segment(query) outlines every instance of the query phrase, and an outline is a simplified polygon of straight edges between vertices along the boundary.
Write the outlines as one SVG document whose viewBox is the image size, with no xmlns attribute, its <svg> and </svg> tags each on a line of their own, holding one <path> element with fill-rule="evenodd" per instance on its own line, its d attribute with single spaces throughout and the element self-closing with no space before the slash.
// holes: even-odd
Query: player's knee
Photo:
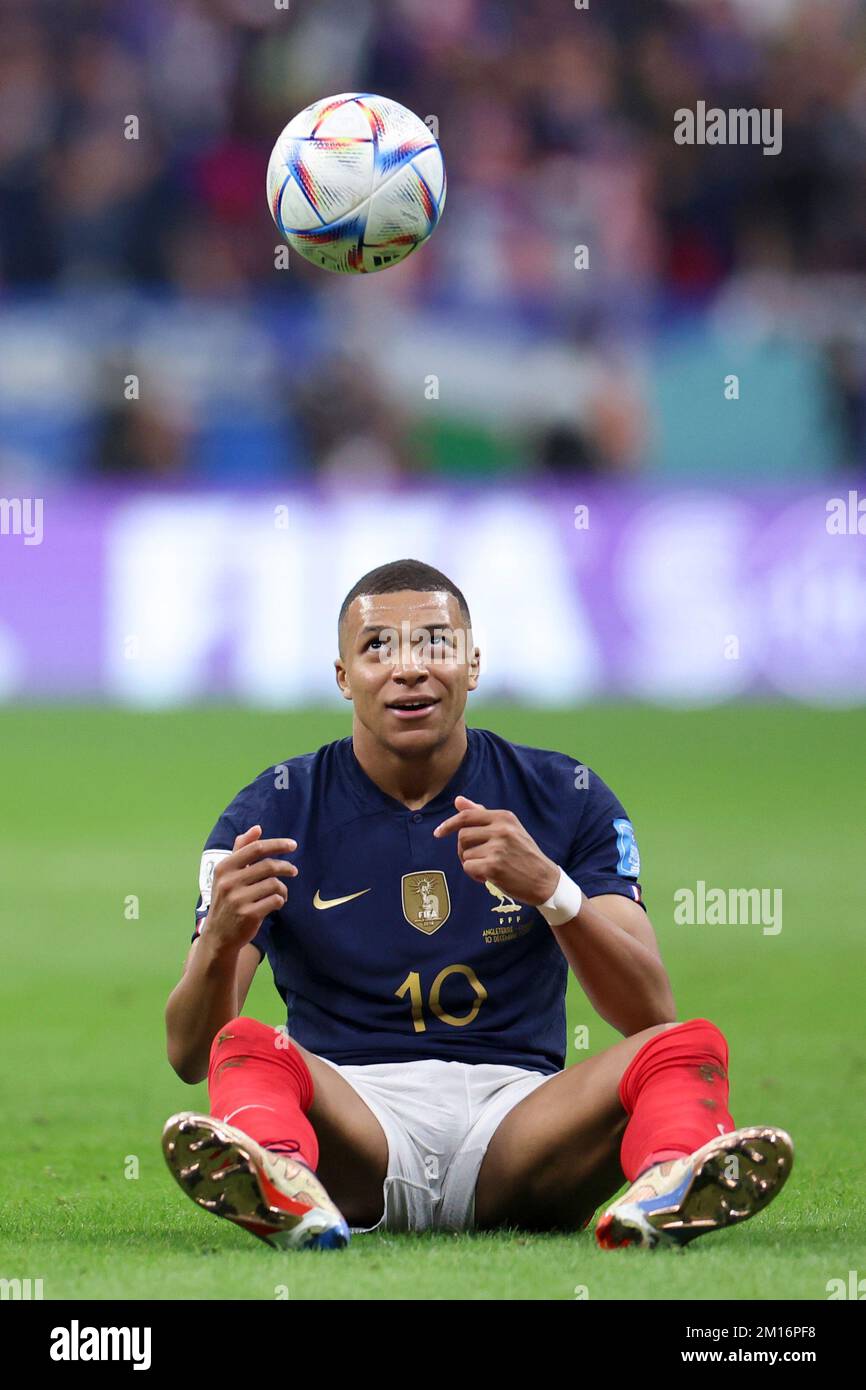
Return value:
<svg viewBox="0 0 866 1390">
<path fill-rule="evenodd" d="M 675 1028 L 688 1028 L 699 1027 L 713 1029 L 716 1031 L 720 1031 L 712 1021 L 702 1018 L 668 1022 L 653 1026 L 646 1030 L 647 1034 L 657 1034 Z"/>
<path fill-rule="evenodd" d="M 656 1036 L 670 1029 L 681 1027 L 681 1023 L 676 1021 L 653 1025 L 645 1029 L 638 1035 L 643 1041 L 647 1041 L 652 1037 Z"/>
<path fill-rule="evenodd" d="M 724 1037 L 720 1028 L 712 1021 L 703 1017 L 699 1017 L 663 1025 L 661 1026 L 665 1029 L 674 1027 L 697 1032 L 709 1032 Z"/>
<path fill-rule="evenodd" d="M 278 1030 L 252 1018 L 238 1016 L 225 1024 L 216 1032 L 211 1047 L 211 1060 L 217 1059 L 221 1053 L 230 1052 L 235 1055 L 240 1051 L 258 1052 L 265 1048 L 273 1048 Z"/>
<path fill-rule="evenodd" d="M 651 1037 L 673 1029 L 678 1030 L 684 1044 L 710 1050 L 723 1058 L 725 1067 L 727 1067 L 728 1052 L 728 1043 L 722 1030 L 710 1020 L 701 1017 L 658 1025 L 648 1030 L 645 1035 L 646 1042 Z"/>
</svg>

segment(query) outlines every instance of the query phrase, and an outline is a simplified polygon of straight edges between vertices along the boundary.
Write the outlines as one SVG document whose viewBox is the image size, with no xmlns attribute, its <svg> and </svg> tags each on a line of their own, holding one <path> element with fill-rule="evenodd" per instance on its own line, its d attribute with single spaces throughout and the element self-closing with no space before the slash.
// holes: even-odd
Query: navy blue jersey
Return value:
<svg viewBox="0 0 866 1390">
<path fill-rule="evenodd" d="M 545 854 L 566 870 L 588 897 L 614 892 L 641 902 L 638 847 L 624 808 L 604 782 L 589 769 L 564 754 L 514 744 L 488 730 L 470 729 L 464 761 L 441 793 L 416 812 L 381 790 L 359 766 L 350 736 L 265 770 L 231 802 L 208 838 L 202 861 L 196 935 L 206 920 L 214 865 L 249 826 L 260 823 L 264 838 L 292 837 L 300 846 L 292 858 L 300 873 L 287 881 L 288 899 L 284 907 L 266 918 L 253 943 L 272 966 L 275 984 L 286 1006 L 288 1031 L 302 1046 L 341 1065 L 429 1059 L 512 1065 L 551 1074 L 565 1063 L 567 964 L 549 927 L 535 908 L 520 904 L 492 884 L 477 884 L 464 873 L 457 855 L 457 833 L 435 840 L 432 829 L 454 812 L 454 797 L 461 793 L 491 809 L 511 809 Z"/>
</svg>

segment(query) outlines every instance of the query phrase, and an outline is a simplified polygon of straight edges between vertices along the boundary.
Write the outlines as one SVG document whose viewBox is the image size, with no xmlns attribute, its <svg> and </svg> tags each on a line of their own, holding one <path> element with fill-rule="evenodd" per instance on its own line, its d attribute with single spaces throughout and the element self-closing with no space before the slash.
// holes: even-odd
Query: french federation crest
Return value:
<svg viewBox="0 0 866 1390">
<path fill-rule="evenodd" d="M 512 896 L 507 894 L 491 881 L 485 881 L 484 885 L 487 890 L 497 901 L 490 910 L 497 913 L 514 914 L 519 914 L 522 909 Z"/>
<path fill-rule="evenodd" d="M 402 876 L 402 903 L 404 915 L 411 925 L 426 934 L 431 935 L 442 926 L 450 915 L 451 905 L 444 871 L 430 870 Z"/>
</svg>

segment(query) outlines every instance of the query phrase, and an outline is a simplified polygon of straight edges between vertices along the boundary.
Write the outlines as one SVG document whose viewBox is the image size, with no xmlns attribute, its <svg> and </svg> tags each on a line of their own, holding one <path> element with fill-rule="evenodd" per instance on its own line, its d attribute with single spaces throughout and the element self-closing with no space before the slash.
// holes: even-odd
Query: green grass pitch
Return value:
<svg viewBox="0 0 866 1390">
<path fill-rule="evenodd" d="M 685 1252 L 599 1252 L 590 1232 L 572 1235 L 366 1235 L 340 1253 L 282 1255 L 197 1210 L 174 1186 L 157 1143 L 164 1118 L 178 1108 L 207 1108 L 205 1087 L 184 1087 L 165 1061 L 162 1010 L 187 950 L 201 844 L 221 808 L 259 769 L 350 731 L 342 712 L 267 714 L 218 708 L 150 716 L 90 708 L 0 711 L 4 795 L 0 835 L 4 916 L 0 1006 L 4 1067 L 4 1162 L 0 1167 L 0 1277 L 42 1279 L 45 1298 L 442 1299 L 826 1299 L 828 1280 L 866 1274 L 866 1214 L 861 1157 L 866 1061 L 863 1015 L 863 864 L 855 830 L 862 807 L 863 714 L 760 705 L 674 713 L 626 705 L 554 713 L 476 706 L 470 721 L 521 742 L 560 748 L 592 766 L 619 792 L 638 828 L 647 900 L 674 987 L 679 1017 L 709 1016 L 725 1031 L 731 1046 L 732 1110 L 736 1123 L 778 1123 L 791 1130 L 798 1150 L 793 1175 L 778 1202 L 752 1224 L 699 1241 Z M 708 886 L 783 888 L 783 929 L 772 937 L 756 926 L 677 926 L 673 920 L 673 892 L 703 879 Z M 568 1030 L 587 1022 L 591 1053 L 615 1040 L 571 982 Z M 263 966 L 246 1011 L 279 1024 L 281 1003 Z M 130 894 L 140 901 L 138 920 L 124 915 Z M 570 1049 L 569 1064 L 589 1054 Z"/>
</svg>

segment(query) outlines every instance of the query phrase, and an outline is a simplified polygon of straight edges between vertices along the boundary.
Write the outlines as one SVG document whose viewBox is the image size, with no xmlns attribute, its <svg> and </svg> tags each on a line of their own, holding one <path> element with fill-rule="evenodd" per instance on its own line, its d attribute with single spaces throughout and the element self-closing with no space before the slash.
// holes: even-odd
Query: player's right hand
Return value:
<svg viewBox="0 0 866 1390">
<path fill-rule="evenodd" d="M 265 917 L 281 908 L 287 900 L 288 891 L 283 879 L 297 876 L 298 868 L 280 856 L 298 850 L 297 842 L 288 838 L 261 840 L 262 828 L 256 824 L 235 839 L 232 852 L 218 862 L 214 871 L 211 902 L 207 917 L 207 933 L 209 940 L 229 946 L 242 947 L 255 937 Z"/>
</svg>

